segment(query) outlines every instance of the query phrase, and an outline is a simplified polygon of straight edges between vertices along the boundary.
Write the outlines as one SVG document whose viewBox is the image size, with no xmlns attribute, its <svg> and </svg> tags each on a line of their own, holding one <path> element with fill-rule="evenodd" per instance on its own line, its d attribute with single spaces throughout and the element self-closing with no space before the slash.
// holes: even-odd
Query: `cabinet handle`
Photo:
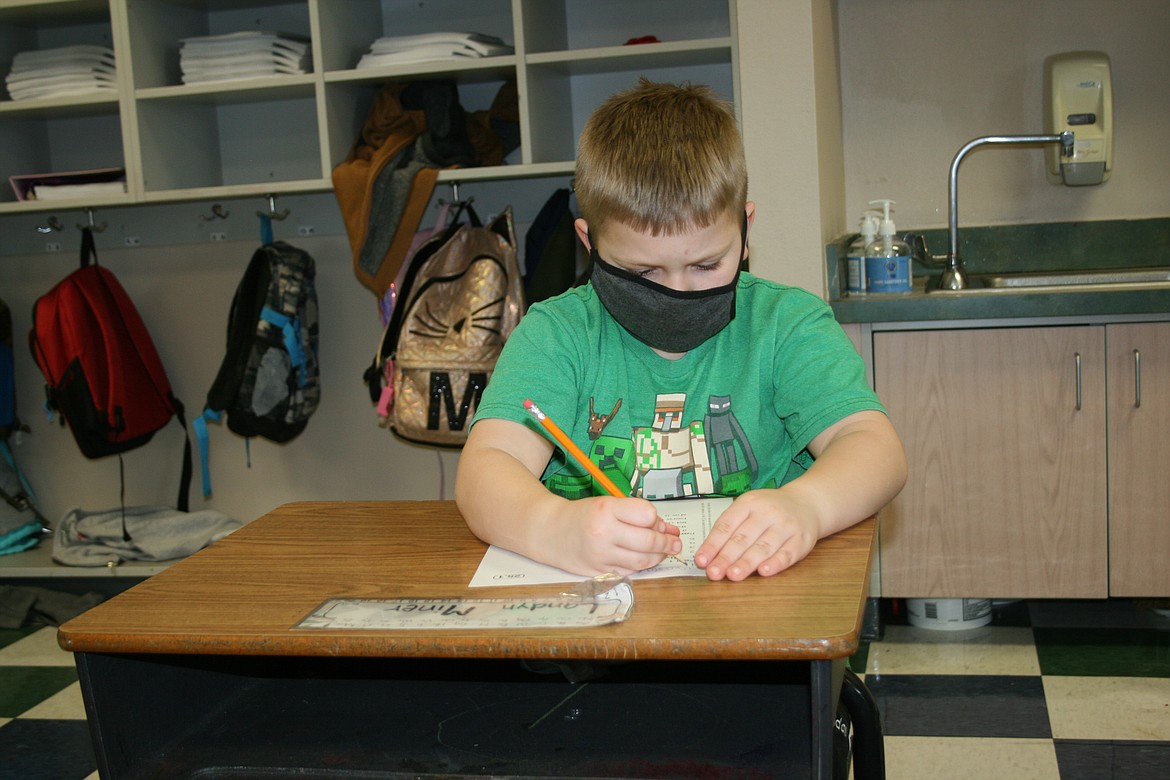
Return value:
<svg viewBox="0 0 1170 780">
<path fill-rule="evenodd" d="M 1075 355 L 1076 381 L 1076 411 L 1082 410 L 1082 356 L 1078 351 Z"/>
<path fill-rule="evenodd" d="M 1133 351 L 1134 361 L 1135 385 L 1135 401 L 1134 405 L 1136 409 L 1141 406 L 1141 362 L 1140 351 L 1136 347 Z"/>
</svg>

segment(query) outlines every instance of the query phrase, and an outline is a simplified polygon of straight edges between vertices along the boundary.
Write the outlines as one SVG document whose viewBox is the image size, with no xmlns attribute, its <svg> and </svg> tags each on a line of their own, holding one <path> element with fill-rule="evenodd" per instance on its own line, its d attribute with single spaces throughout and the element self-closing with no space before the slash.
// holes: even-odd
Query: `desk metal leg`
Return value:
<svg viewBox="0 0 1170 780">
<path fill-rule="evenodd" d="M 811 715 L 812 757 L 811 776 L 817 780 L 828 780 L 832 779 L 833 755 L 833 726 L 836 714 L 836 705 L 840 695 L 843 677 L 846 667 L 845 659 L 810 661 Z"/>
<path fill-rule="evenodd" d="M 854 777 L 858 780 L 884 780 L 884 740 L 880 716 L 875 699 L 857 675 L 846 668 L 841 689 L 841 702 L 849 712 L 853 727 L 853 757 Z"/>
</svg>

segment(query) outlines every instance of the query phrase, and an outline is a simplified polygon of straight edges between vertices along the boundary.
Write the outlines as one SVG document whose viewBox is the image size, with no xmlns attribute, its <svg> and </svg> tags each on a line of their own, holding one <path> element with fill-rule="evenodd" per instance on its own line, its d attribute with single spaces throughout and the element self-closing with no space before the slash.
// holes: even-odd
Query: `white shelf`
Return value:
<svg viewBox="0 0 1170 780">
<path fill-rule="evenodd" d="M 257 78 L 239 79 L 139 89 L 135 91 L 135 99 L 140 102 L 172 100 L 178 102 L 193 102 L 218 105 L 233 103 L 257 102 L 282 96 L 302 96 L 311 97 L 314 93 L 318 79 L 312 74 L 291 74 Z"/>
<path fill-rule="evenodd" d="M 0 115 L 15 117 L 24 115 L 49 117 L 106 113 L 117 113 L 120 99 L 118 92 L 113 90 L 105 90 L 91 94 L 75 95 L 52 98 L 41 98 L 17 101 L 11 100 L 0 101 Z"/>
<path fill-rule="evenodd" d="M 213 200 L 246 197 L 331 191 L 333 183 L 328 179 L 301 179 L 288 181 L 254 182 L 239 184 L 155 190 L 144 193 L 140 201 L 146 203 L 162 203 L 198 200 Z"/>
<path fill-rule="evenodd" d="M 128 206 L 136 201 L 129 195 L 112 195 L 107 194 L 90 196 L 85 198 L 64 198 L 49 200 L 31 200 L 0 203 L 0 214 L 10 214 L 55 211 L 61 211 L 82 210 L 88 208 Z"/>
<path fill-rule="evenodd" d="M 724 37 L 694 41 L 652 43 L 627 46 L 616 46 L 530 54 L 525 60 L 528 65 L 542 66 L 551 65 L 564 65 L 567 74 L 632 71 L 641 69 L 730 62 L 732 39 Z"/>
<path fill-rule="evenodd" d="M 0 556 L 0 579 L 59 578 L 103 578 L 110 577 L 142 579 L 160 573 L 176 561 L 149 562 L 129 561 L 113 566 L 84 567 L 78 566 L 68 566 L 57 563 L 52 559 L 52 538 L 46 537 L 34 548 L 18 553 Z"/>
<path fill-rule="evenodd" d="M 461 59 L 450 61 L 430 61 L 392 66 L 332 71 L 324 72 L 324 80 L 329 83 L 357 82 L 362 83 L 380 83 L 397 80 L 410 80 L 420 78 L 450 78 L 459 83 L 472 83 L 501 80 L 514 76 L 519 61 L 513 54 L 475 59 Z"/>
<path fill-rule="evenodd" d="M 575 160 L 534 164 L 527 164 L 441 170 L 436 178 L 440 182 L 460 181 L 458 182 L 485 181 L 565 175 L 571 175 L 575 169 Z"/>
</svg>

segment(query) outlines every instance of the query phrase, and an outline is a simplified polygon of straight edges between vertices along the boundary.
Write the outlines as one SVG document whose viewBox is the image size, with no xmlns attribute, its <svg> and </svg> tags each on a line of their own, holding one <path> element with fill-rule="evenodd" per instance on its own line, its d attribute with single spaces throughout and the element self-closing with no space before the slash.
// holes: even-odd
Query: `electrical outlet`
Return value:
<svg viewBox="0 0 1170 780">
<path fill-rule="evenodd" d="M 58 252 L 62 250 L 62 244 L 58 242 L 49 242 L 45 244 L 45 252 Z"/>
<path fill-rule="evenodd" d="M 127 247 L 135 247 L 141 245 L 142 241 L 141 236 L 126 236 L 124 239 L 124 245 Z"/>
<path fill-rule="evenodd" d="M 301 236 L 309 236 L 314 235 L 315 229 L 313 226 L 303 225 L 298 227 L 298 234 Z"/>
<path fill-rule="evenodd" d="M 214 242 L 222 242 L 227 240 L 227 234 L 222 232 L 211 232 L 210 235 L 210 240 Z"/>
</svg>

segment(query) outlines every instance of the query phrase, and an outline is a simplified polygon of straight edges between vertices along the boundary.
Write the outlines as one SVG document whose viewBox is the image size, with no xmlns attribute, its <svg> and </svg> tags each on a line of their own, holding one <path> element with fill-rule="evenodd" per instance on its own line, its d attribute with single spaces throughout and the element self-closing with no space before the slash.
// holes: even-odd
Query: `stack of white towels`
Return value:
<svg viewBox="0 0 1170 780">
<path fill-rule="evenodd" d="M 114 51 L 110 48 L 94 45 L 75 45 L 49 49 L 25 51 L 15 55 L 11 70 L 5 80 L 9 94 L 14 101 L 88 93 L 101 90 L 116 90 L 116 71 Z"/>
<path fill-rule="evenodd" d="M 369 52 L 361 57 L 356 67 L 360 69 L 389 65 L 455 58 L 476 58 L 515 53 L 514 49 L 497 37 L 479 33 L 438 32 L 414 35 L 381 37 L 372 44 Z"/>
<path fill-rule="evenodd" d="M 180 62 L 183 83 L 187 84 L 214 81 L 254 78 L 277 75 L 307 73 L 311 68 L 311 55 L 308 43 L 288 35 L 262 31 L 246 31 L 234 33 L 181 39 Z"/>
</svg>

